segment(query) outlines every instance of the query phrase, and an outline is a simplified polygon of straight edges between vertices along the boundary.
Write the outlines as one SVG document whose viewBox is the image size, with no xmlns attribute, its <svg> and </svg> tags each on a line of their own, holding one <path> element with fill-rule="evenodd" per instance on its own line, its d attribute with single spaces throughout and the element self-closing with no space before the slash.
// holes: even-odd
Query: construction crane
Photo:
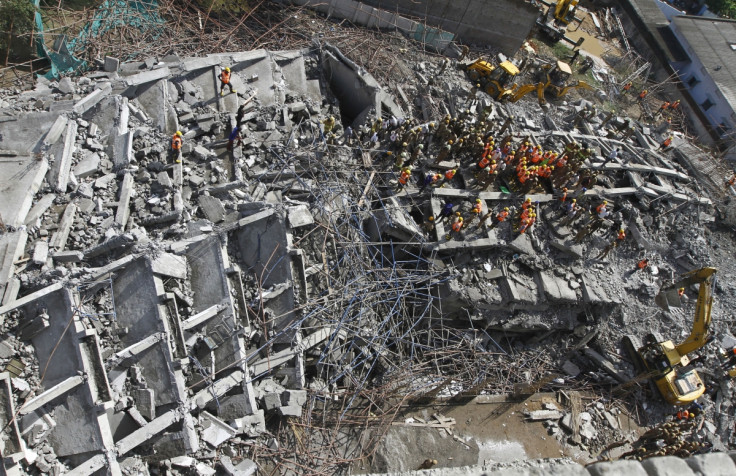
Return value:
<svg viewBox="0 0 736 476">
<path fill-rule="evenodd" d="M 479 84 L 483 90 L 493 98 L 498 101 L 504 100 L 511 96 L 518 86 L 513 82 L 520 71 L 514 64 L 509 61 L 503 61 L 497 67 L 489 62 L 482 59 L 479 59 L 469 65 L 461 66 L 467 73 L 470 80 Z"/>
<path fill-rule="evenodd" d="M 570 65 L 561 61 L 557 61 L 554 65 L 550 64 L 546 64 L 541 67 L 541 71 L 542 79 L 537 83 L 520 86 L 508 99 L 511 102 L 516 102 L 530 92 L 536 91 L 540 105 L 546 105 L 546 101 L 545 94 L 550 92 L 553 97 L 558 98 L 564 96 L 570 89 L 582 88 L 590 90 L 595 90 L 592 86 L 582 81 L 578 81 L 573 83 L 569 81 L 572 75 Z"/>
<path fill-rule="evenodd" d="M 688 405 L 705 393 L 705 387 L 699 375 L 691 365 L 687 355 L 703 347 L 709 341 L 709 328 L 711 323 L 712 291 L 716 269 L 709 266 L 686 273 L 678 282 L 662 288 L 655 299 L 657 304 L 667 310 L 671 304 L 680 302 L 680 290 L 693 284 L 699 284 L 699 291 L 691 333 L 685 341 L 676 345 L 670 340 L 663 340 L 659 335 L 652 333 L 647 335 L 643 346 L 635 336 L 625 336 L 623 340 L 624 349 L 630 354 L 638 373 L 650 373 L 655 384 L 665 401 L 674 405 Z"/>
</svg>

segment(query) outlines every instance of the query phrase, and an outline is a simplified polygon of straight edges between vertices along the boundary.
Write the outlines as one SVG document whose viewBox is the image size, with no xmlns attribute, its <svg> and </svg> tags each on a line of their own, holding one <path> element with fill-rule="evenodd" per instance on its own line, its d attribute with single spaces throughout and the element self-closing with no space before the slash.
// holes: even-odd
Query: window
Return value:
<svg viewBox="0 0 736 476">
<path fill-rule="evenodd" d="M 691 88 L 698 84 L 700 82 L 696 76 L 692 76 L 687 82 L 688 86 Z"/>
<path fill-rule="evenodd" d="M 701 107 L 705 110 L 707 110 L 716 104 L 709 99 L 711 98 L 707 98 L 702 104 L 701 102 Z"/>
</svg>

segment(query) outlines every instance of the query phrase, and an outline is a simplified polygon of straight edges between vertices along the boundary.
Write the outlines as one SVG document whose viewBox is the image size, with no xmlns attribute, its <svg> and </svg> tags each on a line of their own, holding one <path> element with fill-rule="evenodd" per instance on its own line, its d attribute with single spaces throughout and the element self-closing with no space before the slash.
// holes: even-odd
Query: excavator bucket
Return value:
<svg viewBox="0 0 736 476">
<path fill-rule="evenodd" d="M 663 290 L 655 297 L 655 301 L 658 306 L 664 310 L 669 311 L 671 307 L 682 307 L 681 299 L 676 288 L 671 288 L 669 289 Z"/>
</svg>

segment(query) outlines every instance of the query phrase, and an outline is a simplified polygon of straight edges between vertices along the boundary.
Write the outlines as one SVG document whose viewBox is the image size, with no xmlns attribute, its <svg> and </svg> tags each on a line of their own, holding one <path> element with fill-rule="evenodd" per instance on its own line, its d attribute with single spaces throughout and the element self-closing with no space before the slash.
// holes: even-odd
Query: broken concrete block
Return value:
<svg viewBox="0 0 736 476">
<path fill-rule="evenodd" d="M 300 417 L 302 412 L 302 406 L 291 405 L 289 406 L 282 406 L 278 408 L 279 414 L 286 417 L 291 416 L 296 417 Z"/>
<path fill-rule="evenodd" d="M 257 473 L 256 472 L 258 469 L 258 465 L 253 461 L 249 459 L 245 459 L 235 466 L 237 476 L 250 476 Z"/>
<path fill-rule="evenodd" d="M 69 263 L 80 262 L 83 260 L 84 256 L 83 252 L 78 250 L 73 250 L 69 251 L 62 251 L 54 253 L 52 257 L 55 262 L 62 263 Z"/>
<path fill-rule="evenodd" d="M 134 389 L 132 392 L 132 396 L 135 402 L 136 407 L 143 417 L 150 421 L 152 421 L 156 416 L 155 402 L 154 395 L 154 390 L 149 388 L 143 389 Z"/>
<path fill-rule="evenodd" d="M 48 259 L 49 251 L 49 245 L 47 241 L 43 240 L 39 240 L 35 243 L 33 255 L 33 260 L 34 264 L 40 265 L 44 265 Z"/>
<path fill-rule="evenodd" d="M 125 227 L 129 217 L 130 212 L 129 207 L 130 200 L 134 191 L 133 186 L 133 176 L 126 173 L 120 186 L 119 198 L 118 205 L 115 217 L 115 223 L 119 224 L 121 227 Z"/>
<path fill-rule="evenodd" d="M 299 205 L 299 206 L 290 208 L 288 212 L 288 218 L 291 228 L 297 228 L 303 226 L 310 225 L 314 223 L 314 218 L 306 205 Z"/>
<path fill-rule="evenodd" d="M 285 390 L 281 395 L 281 401 L 284 406 L 292 405 L 301 407 L 306 403 L 307 399 L 307 394 L 306 390 Z"/>
<path fill-rule="evenodd" d="M 282 405 L 281 398 L 279 393 L 268 393 L 263 396 L 264 406 L 265 410 L 269 411 L 278 408 Z"/>
<path fill-rule="evenodd" d="M 58 90 L 64 94 L 73 94 L 77 91 L 74 84 L 70 77 L 65 77 L 58 81 L 58 87 L 57 85 Z"/>
<path fill-rule="evenodd" d="M 235 429 L 207 412 L 203 411 L 200 416 L 200 423 L 202 427 L 201 438 L 203 440 L 213 447 L 216 447 L 233 437 L 237 433 Z"/>
<path fill-rule="evenodd" d="M 187 261 L 185 257 L 167 253 L 160 253 L 151 263 L 151 268 L 154 273 L 179 279 L 187 279 Z"/>
<path fill-rule="evenodd" d="M 110 184 L 114 182 L 116 178 L 116 174 L 111 173 L 103 176 L 95 180 L 94 185 L 93 185 L 95 189 L 103 189 L 107 188 Z"/>
<path fill-rule="evenodd" d="M 250 437 L 256 437 L 266 431 L 264 411 L 263 409 L 258 409 L 254 415 L 247 415 L 233 420 L 234 427 L 241 433 Z"/>
<path fill-rule="evenodd" d="M 118 69 L 120 64 L 120 59 L 109 56 L 105 56 L 104 60 L 104 64 L 103 68 L 105 72 L 117 72 Z"/>
<path fill-rule="evenodd" d="M 136 86 L 138 85 L 156 81 L 167 78 L 170 74 L 170 71 L 168 67 L 164 67 L 158 69 L 146 71 L 141 72 L 125 78 L 125 83 L 129 86 Z"/>
<path fill-rule="evenodd" d="M 89 153 L 72 169 L 76 177 L 81 178 L 85 178 L 90 176 L 96 173 L 99 167 L 100 163 L 100 156 L 96 153 Z"/>
<path fill-rule="evenodd" d="M 60 220 L 57 230 L 53 235 L 49 244 L 51 248 L 59 251 L 63 251 L 66 245 L 67 240 L 76 215 L 77 208 L 74 203 L 67 204 L 67 206 Z"/>
<path fill-rule="evenodd" d="M 525 234 L 520 234 L 517 238 L 510 242 L 508 246 L 512 249 L 521 253 L 532 255 L 534 254 L 534 249 L 529 235 Z"/>
<path fill-rule="evenodd" d="M 203 213 L 207 219 L 214 223 L 218 223 L 224 220 L 225 214 L 225 209 L 220 200 L 215 197 L 207 195 L 202 195 L 198 198 L 198 202 Z"/>
<path fill-rule="evenodd" d="M 65 130 L 67 126 L 68 118 L 64 115 L 59 115 L 54 123 L 47 133 L 44 139 L 44 145 L 49 146 L 54 144 L 58 141 L 62 134 Z"/>
<path fill-rule="evenodd" d="M 558 420 L 563 417 L 563 413 L 557 410 L 535 410 L 537 411 L 525 412 L 527 419 L 533 421 L 554 420 Z"/>
<path fill-rule="evenodd" d="M 199 145 L 194 147 L 193 153 L 196 158 L 200 160 L 207 160 L 214 157 L 215 154 L 210 150 Z"/>
</svg>

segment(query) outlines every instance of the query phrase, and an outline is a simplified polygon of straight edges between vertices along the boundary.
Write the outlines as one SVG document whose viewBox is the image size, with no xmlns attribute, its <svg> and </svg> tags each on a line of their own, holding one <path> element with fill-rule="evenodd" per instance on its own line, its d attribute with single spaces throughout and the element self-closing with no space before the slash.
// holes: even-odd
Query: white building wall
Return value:
<svg viewBox="0 0 736 476">
<path fill-rule="evenodd" d="M 670 27 L 691 59 L 691 63 L 677 63 L 672 65 L 679 75 L 682 82 L 688 89 L 691 95 L 699 105 L 713 127 L 717 129 L 722 122 L 730 129 L 727 134 L 734 134 L 736 130 L 736 113 L 726 100 L 707 70 L 695 55 L 687 42 L 677 29 L 675 24 L 671 22 Z M 703 104 L 709 101 L 714 104 L 707 109 L 703 108 Z M 694 77 L 698 82 L 693 86 L 689 85 Z"/>
</svg>

